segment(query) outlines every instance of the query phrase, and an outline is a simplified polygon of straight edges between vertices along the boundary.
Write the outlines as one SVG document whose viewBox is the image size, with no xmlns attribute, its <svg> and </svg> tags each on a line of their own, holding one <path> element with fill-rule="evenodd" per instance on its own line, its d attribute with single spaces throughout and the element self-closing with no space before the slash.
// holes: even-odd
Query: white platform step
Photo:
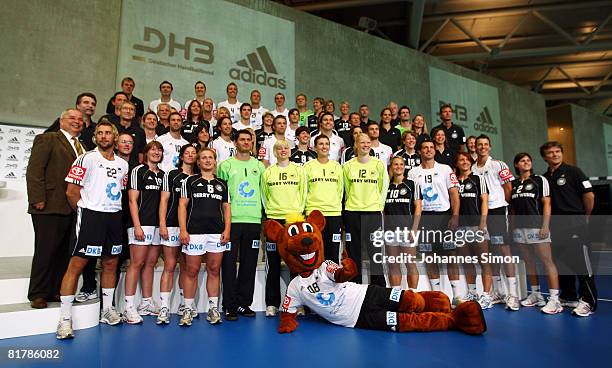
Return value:
<svg viewBox="0 0 612 368">
<path fill-rule="evenodd" d="M 51 333 L 55 333 L 60 314 L 59 307 L 60 303 L 49 303 L 48 308 L 42 309 L 32 309 L 28 303 L 2 305 L 0 308 L 0 339 Z M 99 324 L 100 306 L 98 299 L 84 303 L 75 303 L 73 310 L 73 330 L 79 330 L 94 327 Z"/>
</svg>

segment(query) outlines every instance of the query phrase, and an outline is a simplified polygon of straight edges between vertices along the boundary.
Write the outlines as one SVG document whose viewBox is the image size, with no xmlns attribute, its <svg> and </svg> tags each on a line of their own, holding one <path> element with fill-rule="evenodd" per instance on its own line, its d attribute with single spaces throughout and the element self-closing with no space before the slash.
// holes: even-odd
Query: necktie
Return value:
<svg viewBox="0 0 612 368">
<path fill-rule="evenodd" d="M 74 146 L 76 150 L 78 156 L 82 155 L 84 153 L 81 145 L 79 141 L 76 137 L 72 137 L 73 143 L 74 141 Z"/>
</svg>

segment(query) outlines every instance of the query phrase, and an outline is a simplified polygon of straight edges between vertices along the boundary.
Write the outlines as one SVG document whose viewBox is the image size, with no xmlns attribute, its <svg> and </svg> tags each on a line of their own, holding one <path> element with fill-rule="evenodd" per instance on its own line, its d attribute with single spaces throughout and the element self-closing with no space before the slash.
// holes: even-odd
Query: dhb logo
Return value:
<svg viewBox="0 0 612 368">
<path fill-rule="evenodd" d="M 239 189 L 238 187 L 239 193 L 240 195 L 245 198 L 249 198 L 253 196 L 255 192 L 254 188 L 249 190 L 249 185 L 251 184 L 247 181 L 244 181 L 239 184 Z"/>
<path fill-rule="evenodd" d="M 433 192 L 435 191 L 433 189 L 430 185 L 430 187 L 427 187 L 422 190 L 422 194 L 423 198 L 427 201 L 434 201 L 438 198 L 438 194 Z"/>
<path fill-rule="evenodd" d="M 168 51 L 168 56 L 173 57 L 176 50 L 182 50 L 184 59 L 204 64 L 212 64 L 214 60 L 214 45 L 208 41 L 192 37 L 185 37 L 182 44 L 177 42 L 175 33 L 170 32 L 168 35 L 168 42 L 166 42 L 166 37 L 161 31 L 151 27 L 144 27 L 144 42 L 150 44 L 134 44 L 133 47 L 136 50 L 152 53 L 162 53 L 167 47 Z M 192 49 L 194 54 L 198 55 L 191 58 Z"/>
<path fill-rule="evenodd" d="M 253 52 L 246 55 L 246 59 L 242 59 L 236 62 L 237 66 L 242 68 L 233 68 L 229 70 L 229 76 L 233 79 L 275 88 L 286 89 L 286 81 L 282 78 L 277 78 L 278 74 L 276 67 L 271 58 L 270 54 L 265 46 L 256 47 L 256 52 Z"/>
<path fill-rule="evenodd" d="M 332 291 L 332 293 L 324 293 L 320 292 L 316 294 L 316 297 L 320 304 L 324 306 L 330 306 L 335 300 L 335 295 Z"/>
</svg>

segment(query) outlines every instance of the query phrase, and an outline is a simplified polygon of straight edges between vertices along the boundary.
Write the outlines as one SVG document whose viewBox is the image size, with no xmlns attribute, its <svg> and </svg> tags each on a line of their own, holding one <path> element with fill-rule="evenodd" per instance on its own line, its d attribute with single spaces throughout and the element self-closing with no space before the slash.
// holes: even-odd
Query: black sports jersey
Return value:
<svg viewBox="0 0 612 368">
<path fill-rule="evenodd" d="M 450 166 L 452 168 L 456 167 L 455 166 L 456 151 L 453 150 L 449 148 L 446 148 L 442 153 L 437 150 L 436 150 L 435 154 L 434 159 L 436 162 Z"/>
<path fill-rule="evenodd" d="M 179 227 L 177 211 L 182 184 L 189 176 L 178 169 L 174 169 L 164 174 L 162 185 L 162 191 L 170 193 L 170 197 L 168 200 L 166 215 L 166 227 Z"/>
<path fill-rule="evenodd" d="M 420 156 L 416 151 L 414 154 L 408 154 L 404 148 L 402 148 L 394 153 L 393 156 L 401 157 L 404 161 L 405 165 L 405 177 L 409 171 L 413 168 L 420 165 L 421 161 Z"/>
<path fill-rule="evenodd" d="M 389 229 L 397 227 L 408 227 L 412 225 L 412 217 L 414 210 L 414 200 L 420 199 L 420 190 L 415 182 L 411 179 L 405 178 L 403 182 L 399 184 L 396 184 L 392 182 L 389 183 L 384 210 L 385 220 L 385 228 Z"/>
<path fill-rule="evenodd" d="M 549 170 L 543 175 L 548 181 L 550 185 L 550 191 L 552 206 L 552 214 L 586 214 L 582 200 L 582 194 L 594 191 L 588 177 L 577 167 L 563 163 L 553 172 Z"/>
<path fill-rule="evenodd" d="M 159 217 L 158 213 L 160 198 L 160 193 L 164 176 L 164 172 L 160 170 L 156 173 L 150 170 L 148 166 L 143 164 L 137 166 L 132 170 L 128 179 L 128 188 L 139 191 L 138 204 L 139 219 L 141 226 L 159 226 Z M 129 226 L 133 225 L 132 220 L 130 215 L 130 221 Z"/>
<path fill-rule="evenodd" d="M 339 132 L 350 131 L 351 126 L 349 121 L 348 120 L 344 120 L 340 118 L 334 122 L 334 124 L 336 132 L 341 133 Z"/>
<path fill-rule="evenodd" d="M 447 129 L 444 124 L 440 124 L 432 129 L 432 131 L 439 129 L 443 130 L 445 132 L 446 138 L 450 148 L 455 151 L 458 151 L 461 145 L 463 145 L 466 143 L 466 139 L 464 131 L 462 127 L 457 125 L 453 124 Z"/>
<path fill-rule="evenodd" d="M 480 222 L 482 200 L 482 196 L 484 193 L 488 193 L 485 180 L 477 174 L 471 173 L 467 178 L 459 179 L 460 211 L 459 226 L 478 226 Z"/>
<path fill-rule="evenodd" d="M 187 231 L 191 234 L 220 234 L 224 231 L 223 203 L 229 203 L 228 189 L 225 181 L 217 178 L 210 180 L 206 180 L 200 175 L 192 175 L 184 181 L 181 190 L 181 197 L 190 199 L 187 210 Z"/>
<path fill-rule="evenodd" d="M 255 131 L 256 135 L 256 148 L 258 152 L 261 147 L 262 147 L 264 142 L 268 139 L 274 136 L 274 131 L 268 133 L 263 130 L 263 128 L 262 128 Z"/>
<path fill-rule="evenodd" d="M 317 155 L 316 152 L 310 149 L 308 149 L 305 151 L 301 151 L 297 148 L 299 147 L 295 147 L 291 150 L 291 154 L 289 159 L 290 161 L 300 165 L 304 165 L 307 162 L 313 159 L 317 159 Z"/>
<path fill-rule="evenodd" d="M 356 156 L 355 152 L 353 147 L 347 147 L 342 154 L 341 164 L 343 164 L 347 162 Z M 370 149 L 369 154 L 369 156 L 376 157 L 373 149 Z"/>
<path fill-rule="evenodd" d="M 198 126 L 203 126 L 206 131 L 210 132 L 210 123 L 205 120 L 196 123 L 184 121 L 181 129 L 181 133 L 182 137 L 190 143 L 197 142 L 197 137 L 194 132 Z"/>
<path fill-rule="evenodd" d="M 384 144 L 392 148 L 393 151 L 396 151 L 401 144 L 401 132 L 392 124 L 390 129 L 386 130 L 380 123 L 379 128 L 380 132 L 379 141 Z"/>
<path fill-rule="evenodd" d="M 545 177 L 538 175 L 532 175 L 522 182 L 519 177 L 512 181 L 511 203 L 511 207 L 515 216 L 514 219 L 514 226 L 517 228 L 540 228 L 542 223 L 543 208 L 542 197 L 550 197 L 550 190 L 548 181 Z"/>
<path fill-rule="evenodd" d="M 311 132 L 316 129 L 318 129 L 318 117 L 314 114 L 307 117 L 306 127 L 308 127 Z"/>
</svg>

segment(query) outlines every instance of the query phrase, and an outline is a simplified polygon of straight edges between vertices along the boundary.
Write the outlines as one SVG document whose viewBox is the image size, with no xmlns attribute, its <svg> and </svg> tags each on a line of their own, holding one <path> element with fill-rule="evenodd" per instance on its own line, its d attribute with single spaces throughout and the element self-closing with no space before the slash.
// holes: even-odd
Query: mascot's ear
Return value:
<svg viewBox="0 0 612 368">
<path fill-rule="evenodd" d="M 314 224 L 318 227 L 321 232 L 322 232 L 326 222 L 324 216 L 321 212 L 317 210 L 313 210 L 308 216 L 307 218 L 307 222 Z"/>
<path fill-rule="evenodd" d="M 274 220 L 267 220 L 264 224 L 264 233 L 267 239 L 268 240 L 272 242 L 277 242 L 279 238 L 282 231 L 284 231 L 284 226 L 282 225 L 278 222 Z"/>
</svg>

